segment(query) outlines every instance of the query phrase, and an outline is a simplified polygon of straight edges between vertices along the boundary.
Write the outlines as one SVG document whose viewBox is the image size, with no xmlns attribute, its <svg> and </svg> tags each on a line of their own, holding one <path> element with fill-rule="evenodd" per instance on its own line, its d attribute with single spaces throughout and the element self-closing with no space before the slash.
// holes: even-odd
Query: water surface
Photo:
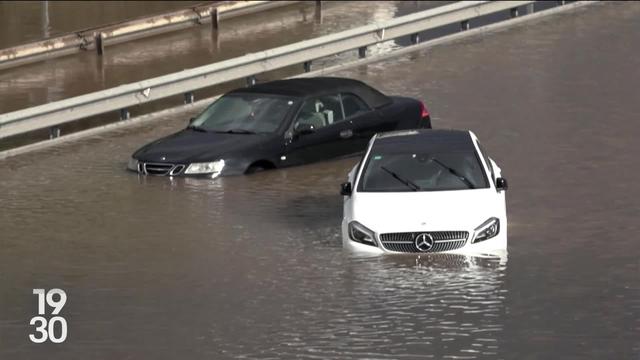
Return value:
<svg viewBox="0 0 640 360">
<path fill-rule="evenodd" d="M 640 126 L 635 119 L 640 111 L 637 86 L 640 81 L 638 3 L 611 3 L 592 7 L 337 74 L 364 80 L 390 94 L 414 96 L 426 100 L 436 128 L 472 128 L 508 179 L 509 259 L 488 259 L 454 256 L 357 257 L 342 251 L 340 240 L 341 200 L 337 190 L 356 158 L 212 181 L 142 177 L 123 171 L 128 155 L 140 145 L 185 126 L 190 113 L 1 161 L 5 171 L 0 180 L 0 359 L 72 359 L 279 358 L 472 359 L 636 359 L 640 354 L 640 248 L 638 241 Z M 69 323 L 69 338 L 63 345 L 37 345 L 27 342 L 28 322 L 37 310 L 32 288 L 66 289 L 69 299 L 63 313 Z"/>
</svg>

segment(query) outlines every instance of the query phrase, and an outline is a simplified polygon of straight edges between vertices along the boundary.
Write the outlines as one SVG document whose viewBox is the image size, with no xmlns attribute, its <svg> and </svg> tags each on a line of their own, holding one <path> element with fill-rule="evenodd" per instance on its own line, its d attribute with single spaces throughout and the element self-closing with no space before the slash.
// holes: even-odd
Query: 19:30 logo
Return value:
<svg viewBox="0 0 640 360">
<path fill-rule="evenodd" d="M 46 305 L 52 308 L 51 315 L 58 315 L 66 303 L 67 297 L 66 293 L 60 289 L 52 289 L 46 292 L 45 289 L 33 289 L 33 294 L 38 296 L 38 314 L 41 316 L 34 316 L 30 321 L 30 325 L 35 326 L 35 334 L 29 334 L 29 339 L 35 343 L 43 343 L 49 340 L 54 343 L 61 343 L 65 341 L 67 337 L 67 321 L 61 316 L 53 316 L 49 319 L 45 318 L 46 312 Z"/>
</svg>

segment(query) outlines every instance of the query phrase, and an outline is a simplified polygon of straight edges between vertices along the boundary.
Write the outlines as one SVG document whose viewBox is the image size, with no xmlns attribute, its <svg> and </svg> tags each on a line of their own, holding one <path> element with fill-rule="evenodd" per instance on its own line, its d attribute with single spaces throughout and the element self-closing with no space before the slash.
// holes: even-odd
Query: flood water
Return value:
<svg viewBox="0 0 640 360">
<path fill-rule="evenodd" d="M 88 2 L 68 1 L 1 1 L 0 6 L 0 18 L 4 21 L 0 23 L 0 47 L 2 49 L 68 33 L 114 23 L 152 14 L 156 14 L 185 8 L 202 3 L 197 1 L 92 1 Z"/>
<path fill-rule="evenodd" d="M 271 10 L 221 21 L 219 33 L 214 37 L 209 24 L 180 31 L 106 47 L 104 56 L 98 57 L 94 50 L 0 71 L 0 114 L 138 81 L 183 70 L 344 30 L 378 21 L 384 21 L 407 14 L 443 5 L 445 1 L 369 1 L 324 2 L 320 20 L 315 15 L 315 1 L 307 1 Z M 185 2 L 182 6 L 177 2 L 141 2 L 88 2 L 75 6 L 76 2 L 49 2 L 50 24 L 54 33 L 73 31 L 142 15 L 188 7 L 197 2 Z M 25 35 L 37 39 L 38 28 L 43 25 L 41 13 L 42 3 L 0 3 L 0 49 L 24 42 Z M 94 23 L 87 23 L 88 19 L 94 19 Z"/>
<path fill-rule="evenodd" d="M 344 252 L 340 240 L 341 200 L 338 187 L 357 158 L 211 181 L 141 177 L 123 170 L 130 153 L 144 143 L 183 127 L 190 114 L 127 129 L 0 161 L 5 171 L 0 180 L 0 359 L 230 359 L 234 358 L 503 359 L 637 359 L 640 355 L 640 247 L 638 243 L 640 124 L 636 119 L 640 109 L 639 3 L 613 3 L 591 6 L 496 33 L 484 35 L 336 74 L 361 79 L 389 94 L 400 94 L 424 99 L 432 114 L 434 128 L 472 128 L 508 179 L 509 258 L 489 259 L 460 256 L 388 256 L 367 258 Z M 32 288 L 64 288 L 69 298 L 62 314 L 69 323 L 69 337 L 64 344 L 31 344 L 29 319 L 37 313 L 37 303 Z"/>
</svg>

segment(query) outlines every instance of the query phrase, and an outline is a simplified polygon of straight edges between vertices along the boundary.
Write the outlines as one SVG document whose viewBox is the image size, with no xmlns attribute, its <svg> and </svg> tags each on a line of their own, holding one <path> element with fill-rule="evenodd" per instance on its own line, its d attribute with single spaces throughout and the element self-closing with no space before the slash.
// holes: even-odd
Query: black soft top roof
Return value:
<svg viewBox="0 0 640 360">
<path fill-rule="evenodd" d="M 376 139 L 372 151 L 386 153 L 403 153 L 412 152 L 419 153 L 442 152 L 463 152 L 476 151 L 469 132 L 461 130 L 437 130 L 427 129 L 425 130 L 419 130 L 401 131 L 382 133 Z"/>
<path fill-rule="evenodd" d="M 313 77 L 309 78 L 297 78 L 273 81 L 254 85 L 253 87 L 241 88 L 232 91 L 229 93 L 254 93 L 275 94 L 302 98 L 342 92 L 355 94 L 367 103 L 370 107 L 377 108 L 383 106 L 391 102 L 391 99 L 377 90 L 360 81 L 352 79 L 335 77 Z"/>
</svg>

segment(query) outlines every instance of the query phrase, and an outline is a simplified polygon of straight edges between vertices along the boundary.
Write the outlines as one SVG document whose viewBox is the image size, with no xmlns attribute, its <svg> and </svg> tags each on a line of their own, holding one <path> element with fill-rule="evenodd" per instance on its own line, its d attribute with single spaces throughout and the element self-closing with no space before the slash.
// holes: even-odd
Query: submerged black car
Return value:
<svg viewBox="0 0 640 360">
<path fill-rule="evenodd" d="M 359 154 L 365 150 L 370 139 L 375 133 L 396 130 L 418 128 L 431 128 L 429 113 L 422 102 L 407 97 L 388 96 L 357 80 L 342 78 L 320 77 L 282 80 L 259 84 L 252 87 L 236 89 L 219 98 L 192 120 L 186 129 L 150 143 L 135 152 L 129 162 L 128 169 L 142 174 L 171 176 L 202 175 L 211 177 L 250 173 L 266 169 L 303 164 L 322 160 Z"/>
</svg>

